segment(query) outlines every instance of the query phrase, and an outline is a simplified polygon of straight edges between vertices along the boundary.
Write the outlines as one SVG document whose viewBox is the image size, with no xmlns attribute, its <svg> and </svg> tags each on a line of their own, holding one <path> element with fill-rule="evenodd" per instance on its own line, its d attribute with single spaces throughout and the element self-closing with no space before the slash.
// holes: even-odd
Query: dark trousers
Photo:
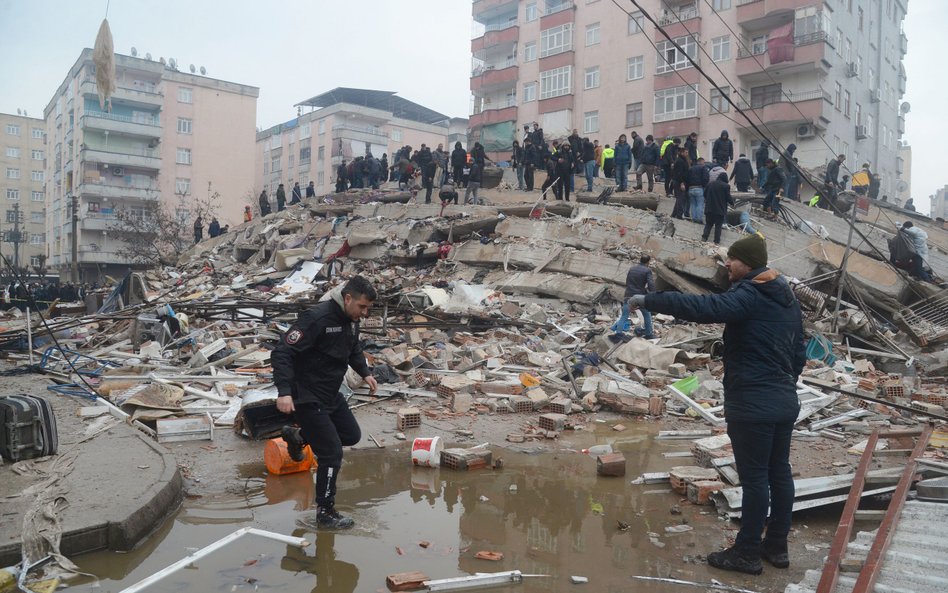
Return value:
<svg viewBox="0 0 948 593">
<path fill-rule="evenodd" d="M 667 164 L 663 164 L 661 168 L 663 173 L 665 192 L 666 196 L 672 195 L 672 190 L 674 186 L 673 181 L 671 175 L 671 166 Z"/>
<path fill-rule="evenodd" d="M 708 240 L 711 229 L 714 228 L 714 243 L 719 245 L 721 237 L 722 227 L 724 220 L 724 215 L 718 215 L 705 213 L 705 219 L 706 223 L 702 235 L 702 239 L 706 241 Z"/>
<path fill-rule="evenodd" d="M 463 187 L 463 166 L 453 166 L 453 179 L 456 187 Z"/>
<path fill-rule="evenodd" d="M 336 490 L 336 483 L 343 456 L 343 446 L 353 446 L 361 440 L 361 430 L 348 405 L 339 395 L 331 407 L 313 403 L 296 404 L 295 420 L 299 424 L 303 438 L 311 447 L 317 459 L 318 465 L 316 480 L 316 503 L 318 507 L 333 507 Z"/>
<path fill-rule="evenodd" d="M 774 214 L 778 214 L 780 210 L 779 199 L 777 195 L 778 190 L 775 189 L 768 191 L 763 204 L 763 210 L 771 210 Z"/>
<path fill-rule="evenodd" d="M 527 165 L 524 169 L 524 179 L 527 192 L 528 191 L 533 191 L 534 187 L 534 165 Z"/>
<path fill-rule="evenodd" d="M 673 188 L 675 197 L 675 202 L 671 216 L 674 218 L 683 219 L 683 215 L 688 212 L 688 207 L 689 203 L 686 189 L 682 189 L 681 184 L 673 182 L 670 184 Z"/>
<path fill-rule="evenodd" d="M 559 184 L 553 185 L 556 183 L 557 179 L 555 175 L 548 175 L 541 187 L 541 192 L 546 192 L 552 185 L 554 189 L 553 192 L 555 196 L 559 196 L 557 187 L 558 188 Z M 543 194 L 543 199 L 545 200 L 547 196 Z"/>
<path fill-rule="evenodd" d="M 423 184 L 426 190 L 426 194 L 425 201 L 426 205 L 431 203 L 431 197 L 433 189 L 433 178 L 423 180 Z"/>
<path fill-rule="evenodd" d="M 737 546 L 760 546 L 762 533 L 767 523 L 767 539 L 775 541 L 785 540 L 791 528 L 791 518 L 795 491 L 789 459 L 793 422 L 775 423 L 735 422 L 728 421 L 727 433 L 731 440 L 738 473 L 743 490 L 741 527 L 736 539 Z M 769 506 L 770 512 L 769 522 L 767 516 Z"/>
<path fill-rule="evenodd" d="M 748 192 L 750 188 L 750 182 L 741 182 L 737 181 L 735 182 L 737 190 L 737 191 L 742 192 Z"/>
</svg>

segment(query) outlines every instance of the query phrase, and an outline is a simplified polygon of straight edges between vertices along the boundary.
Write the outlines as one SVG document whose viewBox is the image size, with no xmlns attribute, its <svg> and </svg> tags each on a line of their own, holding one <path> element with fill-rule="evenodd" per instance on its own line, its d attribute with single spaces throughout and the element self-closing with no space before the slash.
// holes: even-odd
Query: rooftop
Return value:
<svg viewBox="0 0 948 593">
<path fill-rule="evenodd" d="M 396 117 L 428 124 L 440 124 L 450 119 L 450 117 L 398 96 L 395 92 L 341 87 L 331 90 L 294 105 L 323 108 L 342 103 L 357 105 L 390 112 Z"/>
</svg>

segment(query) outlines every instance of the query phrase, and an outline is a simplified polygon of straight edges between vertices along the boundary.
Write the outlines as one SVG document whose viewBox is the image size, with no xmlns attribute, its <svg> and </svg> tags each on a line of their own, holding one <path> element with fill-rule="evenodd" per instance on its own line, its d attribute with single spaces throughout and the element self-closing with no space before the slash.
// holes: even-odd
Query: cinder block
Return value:
<svg viewBox="0 0 948 593">
<path fill-rule="evenodd" d="M 461 471 L 485 467 L 491 467 L 492 463 L 492 452 L 488 450 L 477 450 L 452 448 L 442 450 L 440 457 L 440 467 Z"/>
<path fill-rule="evenodd" d="M 521 396 L 512 396 L 509 401 L 515 413 L 527 413 L 532 412 L 535 410 L 533 401 L 530 398 Z"/>
<path fill-rule="evenodd" d="M 566 425 L 567 417 L 565 414 L 555 413 L 548 413 L 540 416 L 539 419 L 539 427 L 544 430 L 557 431 L 561 431 L 565 429 Z"/>
<path fill-rule="evenodd" d="M 597 456 L 597 473 L 602 476 L 624 476 L 626 472 L 626 458 L 620 453 L 616 452 Z"/>
<path fill-rule="evenodd" d="M 396 426 L 399 431 L 420 427 L 421 425 L 421 413 L 419 408 L 402 408 L 397 411 L 397 419 Z"/>
<path fill-rule="evenodd" d="M 694 466 L 678 466 L 671 469 L 669 473 L 670 479 L 670 483 L 674 491 L 682 495 L 687 495 L 687 485 L 696 481 L 700 481 L 705 480 L 710 481 L 719 479 L 719 473 L 714 469 L 710 469 Z"/>
<path fill-rule="evenodd" d="M 723 489 L 725 487 L 724 483 L 718 480 L 699 480 L 691 483 L 687 485 L 687 494 L 688 500 L 694 504 L 703 505 L 708 505 L 712 504 L 710 497 L 713 492 Z"/>
<path fill-rule="evenodd" d="M 572 410 L 572 402 L 567 398 L 558 398 L 551 401 L 548 406 L 548 410 L 552 413 L 568 415 Z"/>
<path fill-rule="evenodd" d="M 684 378 L 687 374 L 687 369 L 685 365 L 681 363 L 676 363 L 669 365 L 667 370 L 669 374 L 673 377 L 678 378 Z"/>
</svg>

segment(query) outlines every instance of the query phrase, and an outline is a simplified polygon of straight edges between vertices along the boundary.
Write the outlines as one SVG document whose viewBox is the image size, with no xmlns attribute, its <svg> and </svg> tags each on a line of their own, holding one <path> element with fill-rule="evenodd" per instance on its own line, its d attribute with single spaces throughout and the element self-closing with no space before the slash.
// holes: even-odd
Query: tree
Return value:
<svg viewBox="0 0 948 593">
<path fill-rule="evenodd" d="M 203 221 L 210 221 L 220 209 L 218 192 L 212 192 L 209 182 L 207 195 L 202 199 L 188 193 L 176 194 L 176 202 L 169 204 L 158 201 L 134 208 L 127 205 L 117 209 L 115 221 L 108 231 L 123 244 L 116 252 L 129 263 L 149 267 L 157 265 L 175 265 L 180 255 L 194 244 L 193 224 L 199 215 Z"/>
</svg>

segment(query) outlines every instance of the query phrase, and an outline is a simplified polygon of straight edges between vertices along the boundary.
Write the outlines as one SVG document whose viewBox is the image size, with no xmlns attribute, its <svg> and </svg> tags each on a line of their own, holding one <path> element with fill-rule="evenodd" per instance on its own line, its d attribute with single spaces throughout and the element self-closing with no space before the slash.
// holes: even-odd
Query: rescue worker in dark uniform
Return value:
<svg viewBox="0 0 948 593">
<path fill-rule="evenodd" d="M 282 433 L 291 457 L 300 462 L 303 458 L 303 447 L 309 443 L 317 457 L 316 488 L 317 524 L 329 528 L 347 528 L 353 526 L 353 520 L 338 513 L 334 508 L 336 485 L 343 455 L 343 446 L 354 446 L 361 438 L 361 430 L 339 389 L 350 366 L 362 377 L 373 394 L 377 388 L 377 383 L 368 367 L 363 353 L 359 347 L 359 320 L 366 317 L 378 294 L 368 281 L 360 276 L 354 276 L 340 289 L 332 290 L 330 298 L 303 312 L 287 332 L 271 354 L 274 382 L 278 390 L 277 409 L 285 414 L 292 414 L 298 427 L 285 426 Z"/>
</svg>

